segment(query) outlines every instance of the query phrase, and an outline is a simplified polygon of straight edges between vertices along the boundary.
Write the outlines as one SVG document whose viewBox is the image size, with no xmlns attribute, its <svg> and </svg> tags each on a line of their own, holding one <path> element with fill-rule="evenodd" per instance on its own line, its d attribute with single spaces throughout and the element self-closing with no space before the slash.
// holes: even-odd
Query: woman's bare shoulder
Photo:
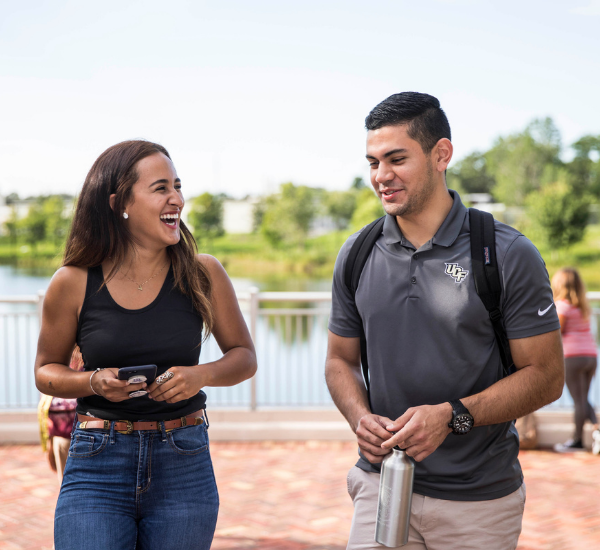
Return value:
<svg viewBox="0 0 600 550">
<path fill-rule="evenodd" d="M 66 303 L 77 302 L 83 302 L 87 283 L 87 279 L 88 269 L 74 266 L 63 266 L 56 271 L 51 280 L 46 293 L 46 299 L 58 299 L 62 300 Z"/>
<path fill-rule="evenodd" d="M 56 271 L 52 277 L 51 284 L 63 285 L 64 284 L 80 284 L 87 281 L 88 268 L 72 266 L 63 266 Z"/>
<path fill-rule="evenodd" d="M 213 256 L 208 254 L 197 254 L 195 259 L 199 262 L 208 270 L 210 275 L 213 276 L 226 275 L 225 270 L 219 260 Z"/>
</svg>

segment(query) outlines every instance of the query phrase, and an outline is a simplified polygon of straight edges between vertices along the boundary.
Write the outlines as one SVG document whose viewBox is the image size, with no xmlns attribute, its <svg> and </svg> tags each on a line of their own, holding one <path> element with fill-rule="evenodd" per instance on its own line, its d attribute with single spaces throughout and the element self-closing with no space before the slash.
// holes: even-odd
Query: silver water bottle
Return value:
<svg viewBox="0 0 600 550">
<path fill-rule="evenodd" d="M 414 464 L 399 447 L 394 447 L 393 452 L 384 458 L 381 469 L 380 483 L 375 536 L 375 542 L 388 547 L 396 547 L 405 545 L 408 541 L 409 527 L 413 487 L 414 469 Z"/>
</svg>

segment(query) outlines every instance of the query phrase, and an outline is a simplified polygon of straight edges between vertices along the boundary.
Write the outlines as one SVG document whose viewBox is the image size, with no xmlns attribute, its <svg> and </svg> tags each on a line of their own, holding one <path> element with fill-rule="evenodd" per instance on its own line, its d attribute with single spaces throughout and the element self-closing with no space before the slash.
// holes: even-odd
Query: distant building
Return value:
<svg viewBox="0 0 600 550">
<path fill-rule="evenodd" d="M 4 235 L 5 233 L 4 223 L 10 218 L 11 212 L 10 206 L 7 206 L 5 197 L 0 194 L 0 236 Z"/>
<path fill-rule="evenodd" d="M 16 214 L 17 219 L 21 219 L 25 217 L 29 211 L 29 207 L 33 200 L 23 201 L 12 201 L 8 203 L 5 197 L 0 195 L 0 236 L 7 234 L 5 224 L 7 222 L 13 217 L 13 210 Z"/>
<path fill-rule="evenodd" d="M 4 225 L 12 216 L 14 211 L 18 220 L 24 218 L 28 215 L 30 207 L 39 199 L 37 197 L 12 200 L 8 204 L 5 196 L 0 195 L 0 236 L 6 234 L 5 226 Z M 63 214 L 66 216 L 70 216 L 73 211 L 75 200 L 74 198 L 64 196 L 64 207 Z"/>
<path fill-rule="evenodd" d="M 472 205 L 488 203 L 492 203 L 492 195 L 488 193 L 467 193 L 463 195 L 462 194 L 461 199 L 465 202 L 471 203 Z"/>
<path fill-rule="evenodd" d="M 309 231 L 309 237 L 315 237 L 330 233 L 331 232 L 337 230 L 337 228 L 333 220 L 330 216 L 326 215 L 322 215 L 318 214 L 315 218 L 311 224 Z"/>
<path fill-rule="evenodd" d="M 254 208 L 259 199 L 256 198 L 248 198 L 240 200 L 230 199 L 225 199 L 223 205 L 223 224 L 225 232 L 229 234 L 245 234 L 252 233 L 253 229 L 253 214 Z"/>
<path fill-rule="evenodd" d="M 20 199 L 9 201 L 11 202 L 7 204 L 6 197 L 0 197 L 0 205 L 4 205 L 8 213 L 7 220 L 14 208 L 17 215 L 17 219 L 21 219 L 27 216 L 30 206 L 36 202 L 37 198 Z M 6 219 L 0 217 L 0 223 L 4 223 Z"/>
<path fill-rule="evenodd" d="M 461 198 L 467 205 L 492 214 L 497 220 L 510 225 L 519 225 L 525 216 L 526 212 L 525 208 L 520 206 L 514 206 L 508 207 L 503 203 L 494 203 L 491 195 L 487 193 L 472 193 L 461 196 Z"/>
<path fill-rule="evenodd" d="M 494 203 L 493 200 L 492 195 L 488 193 L 471 193 L 462 195 L 461 198 L 464 202 L 471 206 L 483 211 L 489 212 L 495 215 L 506 211 L 506 206 L 502 203 Z"/>
</svg>

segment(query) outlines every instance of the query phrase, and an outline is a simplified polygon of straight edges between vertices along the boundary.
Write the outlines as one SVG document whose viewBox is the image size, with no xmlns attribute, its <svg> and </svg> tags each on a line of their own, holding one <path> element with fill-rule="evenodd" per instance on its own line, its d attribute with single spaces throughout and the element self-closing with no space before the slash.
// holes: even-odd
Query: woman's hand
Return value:
<svg viewBox="0 0 600 550">
<path fill-rule="evenodd" d="M 149 393 L 149 398 L 158 401 L 165 401 L 168 403 L 175 403 L 192 397 L 197 394 L 206 385 L 202 370 L 202 365 L 196 366 L 171 367 L 155 380 L 147 389 Z M 171 378 L 164 377 L 165 381 L 161 383 L 161 377 L 168 373 L 174 373 Z"/>
<path fill-rule="evenodd" d="M 195 396 L 204 387 L 220 387 L 238 384 L 253 376 L 256 371 L 256 356 L 252 340 L 240 310 L 234 289 L 224 269 L 216 259 L 208 255 L 199 255 L 196 259 L 208 269 L 212 285 L 212 300 L 215 318 L 212 333 L 223 354 L 219 360 L 193 366 L 176 366 L 169 368 L 167 372 L 173 373 L 173 377 L 162 381 L 160 375 L 147 389 L 151 400 L 175 403 Z"/>
<path fill-rule="evenodd" d="M 107 368 L 96 372 L 95 370 L 90 380 L 90 384 L 95 392 L 110 401 L 115 402 L 119 402 L 130 399 L 129 393 L 146 388 L 147 383 L 129 384 L 127 380 L 118 380 L 118 369 L 114 368 Z"/>
</svg>

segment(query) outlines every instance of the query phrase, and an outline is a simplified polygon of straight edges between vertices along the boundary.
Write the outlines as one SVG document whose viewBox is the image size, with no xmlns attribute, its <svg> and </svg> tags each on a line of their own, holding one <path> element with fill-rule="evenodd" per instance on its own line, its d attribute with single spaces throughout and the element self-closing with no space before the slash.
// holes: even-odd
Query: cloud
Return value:
<svg viewBox="0 0 600 550">
<path fill-rule="evenodd" d="M 581 15 L 600 16 L 600 0 L 589 0 L 589 5 L 582 7 L 574 8 L 570 10 L 570 13 Z"/>
</svg>

